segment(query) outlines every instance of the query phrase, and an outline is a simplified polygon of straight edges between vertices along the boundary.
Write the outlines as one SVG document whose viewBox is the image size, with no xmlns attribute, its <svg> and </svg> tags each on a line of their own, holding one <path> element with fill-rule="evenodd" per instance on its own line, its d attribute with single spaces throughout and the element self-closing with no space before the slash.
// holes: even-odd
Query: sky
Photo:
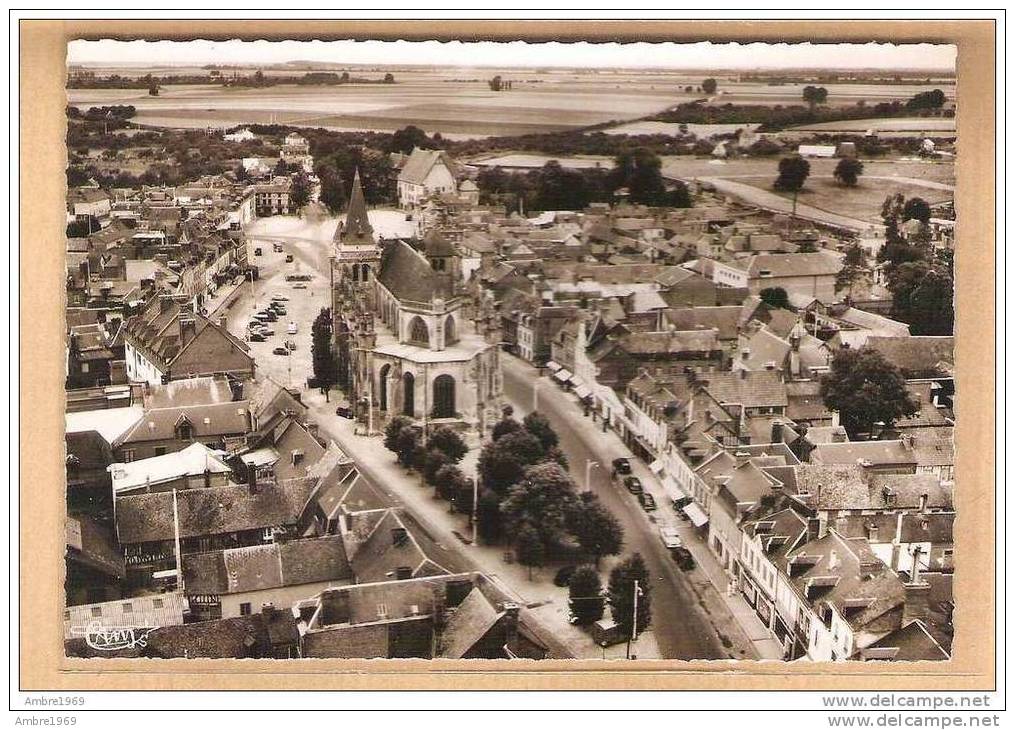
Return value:
<svg viewBox="0 0 1015 730">
<path fill-rule="evenodd" d="M 323 61 L 348 64 L 435 65 L 449 66 L 546 67 L 554 66 L 616 68 L 731 69 L 738 70 L 792 68 L 954 70 L 956 46 L 925 44 L 903 45 L 879 44 L 791 44 L 639 43 L 621 44 L 493 42 L 321 41 L 155 41 L 118 41 L 109 39 L 93 41 L 74 40 L 68 44 L 68 63 L 106 64 L 111 63 L 202 65 L 209 63 L 232 64 L 267 64 L 291 61 Z"/>
</svg>

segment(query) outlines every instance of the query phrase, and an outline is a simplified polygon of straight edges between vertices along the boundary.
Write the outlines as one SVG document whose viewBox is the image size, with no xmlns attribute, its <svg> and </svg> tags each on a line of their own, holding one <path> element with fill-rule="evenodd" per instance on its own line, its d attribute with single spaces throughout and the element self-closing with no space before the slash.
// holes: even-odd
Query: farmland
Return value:
<svg viewBox="0 0 1015 730">
<path fill-rule="evenodd" d="M 454 139 L 553 132 L 611 123 L 621 124 L 655 114 L 682 103 L 703 99 L 701 92 L 685 90 L 702 82 L 702 75 L 648 70 L 612 70 L 581 72 L 571 70 L 395 69 L 395 84 L 351 84 L 316 87 L 285 85 L 252 88 L 205 85 L 163 85 L 157 97 L 137 89 L 68 89 L 68 103 L 80 107 L 129 103 L 138 109 L 137 123 L 176 128 L 222 128 L 251 123 L 274 123 L 339 130 L 393 131 L 410 123 Z M 801 104 L 802 85 L 736 81 L 719 77 L 719 93 L 710 99 L 715 104 Z M 917 84 L 830 84 L 828 102 L 830 106 L 906 99 L 929 87 Z M 498 73 L 514 83 L 510 91 L 492 92 L 485 81 Z M 168 69 L 118 69 L 118 74 L 167 73 Z M 387 69 L 354 70 L 354 74 L 372 79 Z M 954 85 L 941 84 L 947 98 L 954 98 Z"/>
</svg>

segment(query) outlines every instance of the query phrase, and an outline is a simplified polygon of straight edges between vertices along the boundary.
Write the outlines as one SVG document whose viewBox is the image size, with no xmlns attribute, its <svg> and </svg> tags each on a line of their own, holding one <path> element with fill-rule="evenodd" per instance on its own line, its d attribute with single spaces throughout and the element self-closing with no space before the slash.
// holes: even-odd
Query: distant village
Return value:
<svg viewBox="0 0 1015 730">
<path fill-rule="evenodd" d="M 610 658 L 629 639 L 650 646 L 638 631 L 686 632 L 659 619 L 662 588 L 652 588 L 652 623 L 647 627 L 648 583 L 634 579 L 634 608 L 560 584 L 530 601 L 532 568 L 598 565 L 600 556 L 628 556 L 627 548 L 560 562 L 527 548 L 508 516 L 529 508 L 539 534 L 544 507 L 518 507 L 519 484 L 546 479 L 548 461 L 580 491 L 601 471 L 629 507 L 624 544 L 638 530 L 690 580 L 743 642 L 742 658 L 816 661 L 948 660 L 953 634 L 955 362 L 951 324 L 911 319 L 897 293 L 913 262 L 947 259 L 953 248 L 951 207 L 904 200 L 886 206 L 886 225 L 857 229 L 764 209 L 703 182 L 685 181 L 691 207 L 646 205 L 626 187 L 579 210 L 510 211 L 480 190 L 482 163 L 423 148 L 389 155 L 394 237 L 379 224 L 357 171 L 339 224 L 321 240 L 321 256 L 300 259 L 305 234 L 250 233 L 267 219 L 299 218 L 322 230 L 328 215 L 309 142 L 296 130 L 275 139 L 280 156 L 238 159 L 245 174 L 207 175 L 179 185 L 71 186 L 67 201 L 66 461 L 67 489 L 65 646 L 72 657 L 537 659 Z M 517 394 L 554 424 L 546 449 L 498 493 L 494 445 L 515 429 L 546 436 L 528 416 L 522 427 Z M 579 462 L 560 458 L 558 440 L 617 450 Z M 458 465 L 426 460 L 443 441 L 464 444 Z M 801 156 L 856 157 L 850 144 L 797 150 Z M 143 631 L 144 641 L 113 642 L 104 627 Z M 597 614 L 585 622 L 574 601 L 602 598 Z M 484 528 L 505 519 L 496 548 L 484 548 Z M 242 127 L 221 136 L 239 146 L 260 136 Z M 262 311 L 239 317 L 252 292 Z M 313 369 L 293 370 L 312 347 Z"/>
</svg>

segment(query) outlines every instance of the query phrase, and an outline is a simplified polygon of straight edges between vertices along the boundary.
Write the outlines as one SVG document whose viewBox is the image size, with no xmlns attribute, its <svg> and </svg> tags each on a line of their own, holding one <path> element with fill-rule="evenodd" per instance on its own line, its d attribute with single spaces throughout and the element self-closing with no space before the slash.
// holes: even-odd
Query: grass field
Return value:
<svg viewBox="0 0 1015 730">
<path fill-rule="evenodd" d="M 803 190 L 799 194 L 797 202 L 834 213 L 876 223 L 881 221 L 880 210 L 886 196 L 902 193 L 906 198 L 920 197 L 932 204 L 949 200 L 954 197 L 953 193 L 907 182 L 882 179 L 861 178 L 857 187 L 846 187 L 839 184 L 831 177 L 816 177 L 812 175 L 807 181 Z M 772 176 L 738 177 L 737 182 L 746 183 L 778 194 L 787 199 L 792 199 L 792 194 L 772 190 Z"/>
<path fill-rule="evenodd" d="M 881 118 L 877 119 L 868 119 L 848 120 L 810 124 L 789 128 L 793 131 L 848 132 L 863 132 L 872 129 L 882 132 L 923 132 L 931 134 L 936 134 L 944 132 L 954 133 L 956 129 L 956 123 L 954 118 Z"/>
</svg>

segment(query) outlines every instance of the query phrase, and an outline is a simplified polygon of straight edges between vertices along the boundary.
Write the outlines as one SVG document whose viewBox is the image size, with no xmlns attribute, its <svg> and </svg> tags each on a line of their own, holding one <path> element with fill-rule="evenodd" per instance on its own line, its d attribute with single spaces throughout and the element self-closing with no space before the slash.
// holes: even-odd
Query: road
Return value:
<svg viewBox="0 0 1015 730">
<path fill-rule="evenodd" d="M 554 387 L 548 379 L 539 379 L 539 387 L 544 396 L 539 399 L 538 408 L 549 420 L 560 437 L 561 445 L 579 488 L 584 488 L 586 460 L 596 461 L 603 466 L 590 469 L 590 486 L 604 504 L 622 523 L 625 536 L 624 556 L 636 551 L 641 553 L 652 576 L 652 626 L 662 657 L 686 659 L 722 658 L 726 656 L 707 617 L 703 613 L 686 578 L 676 566 L 660 539 L 653 517 L 648 517 L 633 496 L 610 479 L 610 464 L 613 458 L 630 455 L 629 451 L 619 449 L 614 453 L 597 453 L 580 435 L 572 424 L 578 405 L 566 403 L 571 413 L 562 412 L 558 405 L 558 399 L 547 397 Z M 532 411 L 533 403 L 533 378 L 526 373 L 512 366 L 511 359 L 505 355 L 503 371 L 505 394 L 519 418 Z M 669 505 L 660 503 L 657 513 L 662 520 Z M 596 429 L 599 425 L 583 419 L 588 429 Z M 643 467 L 632 459 L 636 475 Z"/>
</svg>

